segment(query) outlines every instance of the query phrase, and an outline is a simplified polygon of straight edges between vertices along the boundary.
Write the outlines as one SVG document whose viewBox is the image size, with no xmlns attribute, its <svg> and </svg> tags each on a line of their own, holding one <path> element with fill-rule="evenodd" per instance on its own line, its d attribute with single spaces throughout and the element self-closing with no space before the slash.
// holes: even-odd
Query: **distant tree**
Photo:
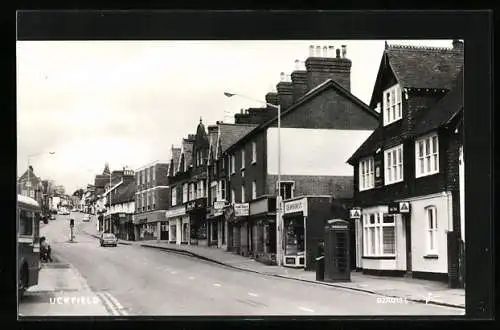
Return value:
<svg viewBox="0 0 500 330">
<path fill-rule="evenodd" d="M 77 196 L 75 197 L 81 198 L 83 196 L 84 192 L 85 191 L 81 188 L 79 189 L 77 189 L 73 194 L 73 196 Z"/>
</svg>

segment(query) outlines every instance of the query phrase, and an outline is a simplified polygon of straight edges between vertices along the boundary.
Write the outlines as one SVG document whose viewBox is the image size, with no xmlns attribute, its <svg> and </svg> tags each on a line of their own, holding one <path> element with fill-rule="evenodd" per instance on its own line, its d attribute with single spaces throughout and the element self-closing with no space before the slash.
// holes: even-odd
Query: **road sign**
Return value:
<svg viewBox="0 0 500 330">
<path fill-rule="evenodd" d="M 356 209 L 351 209 L 350 212 L 350 218 L 353 219 L 359 219 L 361 215 L 361 210 L 358 208 L 354 208 Z"/>
<path fill-rule="evenodd" d="M 400 213 L 409 213 L 410 211 L 410 206 L 409 202 L 400 202 L 399 205 L 399 209 Z"/>
</svg>

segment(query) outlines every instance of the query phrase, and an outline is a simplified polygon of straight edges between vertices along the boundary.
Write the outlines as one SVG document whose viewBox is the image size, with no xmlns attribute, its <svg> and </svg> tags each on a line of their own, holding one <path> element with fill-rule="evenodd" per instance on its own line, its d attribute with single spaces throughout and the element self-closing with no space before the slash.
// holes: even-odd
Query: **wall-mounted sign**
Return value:
<svg viewBox="0 0 500 330">
<path fill-rule="evenodd" d="M 388 213 L 391 214 L 398 214 L 400 213 L 399 208 L 399 203 L 395 203 L 389 203 L 388 206 Z"/>
<path fill-rule="evenodd" d="M 243 203 L 241 204 L 234 204 L 234 208 L 235 216 L 248 216 L 249 214 L 249 203 Z"/>
<path fill-rule="evenodd" d="M 410 211 L 410 203 L 408 202 L 400 202 L 399 205 L 399 209 L 400 213 L 409 213 Z"/>
<path fill-rule="evenodd" d="M 188 202 L 186 205 L 186 212 L 188 212 L 194 210 L 196 208 L 196 204 L 195 201 L 190 201 L 192 202 Z"/>
<path fill-rule="evenodd" d="M 359 219 L 361 216 L 361 209 L 357 208 L 354 208 L 350 210 L 350 218 L 353 219 Z"/>
<path fill-rule="evenodd" d="M 299 200 L 292 201 L 286 202 L 284 204 L 284 212 L 285 214 L 299 212 L 305 213 L 307 205 L 307 200 L 305 199 L 301 199 Z"/>
<path fill-rule="evenodd" d="M 180 206 L 182 207 L 179 207 L 167 210 L 166 212 L 166 216 L 167 218 L 171 218 L 181 216 L 185 214 L 186 213 L 186 209 L 184 206 Z"/>
<path fill-rule="evenodd" d="M 226 202 L 224 201 L 216 201 L 213 203 L 213 207 L 215 210 L 219 210 L 223 209 L 226 204 Z"/>
<path fill-rule="evenodd" d="M 378 187 L 383 186 L 382 164 L 381 156 L 377 155 L 375 156 L 374 165 L 375 172 L 374 179 L 374 183 L 375 187 Z"/>
</svg>

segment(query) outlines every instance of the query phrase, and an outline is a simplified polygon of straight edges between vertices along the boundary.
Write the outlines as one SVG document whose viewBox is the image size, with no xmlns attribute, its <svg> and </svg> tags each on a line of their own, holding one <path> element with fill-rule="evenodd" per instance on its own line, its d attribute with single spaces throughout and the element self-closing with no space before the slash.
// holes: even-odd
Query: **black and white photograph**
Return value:
<svg viewBox="0 0 500 330">
<path fill-rule="evenodd" d="M 466 262 L 464 170 L 468 159 L 464 151 L 464 50 L 467 39 L 379 39 L 358 39 L 256 40 L 21 40 L 16 42 L 17 116 L 17 242 L 18 317 L 35 316 L 335 316 L 456 316 L 465 314 Z"/>
</svg>

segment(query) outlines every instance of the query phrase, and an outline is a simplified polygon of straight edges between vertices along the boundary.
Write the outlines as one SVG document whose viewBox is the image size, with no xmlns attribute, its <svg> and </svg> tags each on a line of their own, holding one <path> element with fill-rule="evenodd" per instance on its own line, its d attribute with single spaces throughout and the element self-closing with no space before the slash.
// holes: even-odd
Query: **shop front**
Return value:
<svg viewBox="0 0 500 330">
<path fill-rule="evenodd" d="M 284 201 L 283 224 L 284 228 L 283 247 L 283 265 L 288 267 L 303 268 L 306 270 L 314 270 L 316 266 L 315 258 L 319 256 L 322 242 L 325 234 L 324 227 L 329 219 L 337 219 L 345 216 L 344 212 L 333 207 L 333 199 L 329 196 L 305 196 Z"/>
<path fill-rule="evenodd" d="M 212 206 L 207 208 L 207 227 L 209 235 L 208 236 L 208 245 L 219 248 L 226 248 L 226 234 L 227 228 L 226 221 L 224 215 L 224 209 L 226 206 L 226 201 L 215 201 Z"/>
<path fill-rule="evenodd" d="M 174 244 L 180 245 L 187 242 L 188 237 L 186 231 L 189 233 L 189 228 L 186 230 L 186 227 L 189 227 L 189 216 L 186 213 L 186 209 L 185 204 L 177 207 L 172 208 L 166 211 L 166 217 L 168 221 L 168 239 L 169 243 Z"/>
<path fill-rule="evenodd" d="M 249 221 L 252 234 L 251 237 L 252 245 L 252 254 L 256 261 L 271 265 L 276 263 L 276 203 L 275 197 L 267 196 L 263 196 L 254 200 L 249 203 Z"/>
<path fill-rule="evenodd" d="M 132 217 L 134 216 L 131 214 L 123 213 L 119 213 L 118 216 L 118 221 L 119 223 L 117 233 L 116 233 L 118 238 L 124 240 L 135 240 L 134 226 Z"/>
<path fill-rule="evenodd" d="M 189 237 L 189 244 L 193 245 L 208 246 L 208 236 L 206 216 L 207 214 L 207 205 L 206 198 L 200 198 L 193 201 L 186 203 L 186 214 L 188 215 L 188 219 L 187 223 L 183 223 L 182 232 L 187 235 L 184 237 Z"/>
</svg>

